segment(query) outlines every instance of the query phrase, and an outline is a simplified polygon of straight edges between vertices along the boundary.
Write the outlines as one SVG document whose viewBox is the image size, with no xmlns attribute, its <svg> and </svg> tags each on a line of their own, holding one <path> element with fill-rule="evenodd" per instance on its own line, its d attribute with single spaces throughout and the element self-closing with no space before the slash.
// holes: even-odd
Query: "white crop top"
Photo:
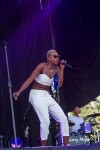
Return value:
<svg viewBox="0 0 100 150">
<path fill-rule="evenodd" d="M 35 79 L 36 82 L 44 85 L 51 86 L 53 82 L 54 78 L 51 78 L 51 79 L 45 74 L 39 74 Z"/>
</svg>

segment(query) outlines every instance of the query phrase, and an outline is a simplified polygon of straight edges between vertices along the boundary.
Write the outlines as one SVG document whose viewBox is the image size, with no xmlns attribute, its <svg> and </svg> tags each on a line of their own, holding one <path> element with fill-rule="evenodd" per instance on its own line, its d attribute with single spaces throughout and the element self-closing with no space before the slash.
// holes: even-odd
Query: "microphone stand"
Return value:
<svg viewBox="0 0 100 150">
<path fill-rule="evenodd" d="M 13 127 L 14 135 L 15 143 L 15 147 L 17 147 L 17 143 L 16 132 L 15 122 L 14 113 L 13 101 L 12 94 L 12 85 L 10 77 L 9 68 L 8 60 L 7 49 L 7 42 L 4 41 L 4 47 L 6 59 L 7 70 L 8 80 L 8 85 L 10 98 L 11 108 L 12 117 Z"/>
<path fill-rule="evenodd" d="M 43 9 L 42 4 L 42 0 L 40 0 L 40 5 L 41 11 Z"/>
</svg>

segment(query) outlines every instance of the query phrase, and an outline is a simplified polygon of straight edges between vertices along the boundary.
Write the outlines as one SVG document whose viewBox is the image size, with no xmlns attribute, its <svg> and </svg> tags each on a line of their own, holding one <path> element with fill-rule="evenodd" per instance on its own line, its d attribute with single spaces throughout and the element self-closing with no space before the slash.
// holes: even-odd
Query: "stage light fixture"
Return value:
<svg viewBox="0 0 100 150">
<path fill-rule="evenodd" d="M 16 137 L 17 145 L 15 143 L 15 139 L 14 136 L 11 140 L 11 147 L 16 148 L 16 147 L 19 148 L 22 146 L 22 141 L 20 137 Z"/>
</svg>

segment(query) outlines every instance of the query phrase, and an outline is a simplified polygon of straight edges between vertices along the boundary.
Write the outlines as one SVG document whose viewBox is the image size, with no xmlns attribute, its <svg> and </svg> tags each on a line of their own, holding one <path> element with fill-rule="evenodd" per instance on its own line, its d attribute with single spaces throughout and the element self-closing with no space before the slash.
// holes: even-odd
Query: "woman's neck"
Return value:
<svg viewBox="0 0 100 150">
<path fill-rule="evenodd" d="M 47 66 L 48 65 L 50 69 L 54 69 L 55 67 L 55 65 L 50 62 L 47 62 Z"/>
<path fill-rule="evenodd" d="M 47 62 L 46 64 L 48 69 L 50 73 L 53 73 L 55 71 L 56 67 L 57 66 L 51 63 L 52 62 Z"/>
</svg>

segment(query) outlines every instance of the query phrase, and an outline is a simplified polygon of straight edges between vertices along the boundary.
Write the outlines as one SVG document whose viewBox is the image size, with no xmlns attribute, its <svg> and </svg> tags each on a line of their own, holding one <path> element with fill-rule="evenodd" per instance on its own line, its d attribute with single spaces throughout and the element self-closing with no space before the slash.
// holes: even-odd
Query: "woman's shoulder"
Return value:
<svg viewBox="0 0 100 150">
<path fill-rule="evenodd" d="M 46 62 L 41 62 L 39 65 L 44 67 L 46 64 Z"/>
<path fill-rule="evenodd" d="M 44 68 L 46 64 L 45 62 L 42 62 L 38 64 L 36 68 Z"/>
</svg>

